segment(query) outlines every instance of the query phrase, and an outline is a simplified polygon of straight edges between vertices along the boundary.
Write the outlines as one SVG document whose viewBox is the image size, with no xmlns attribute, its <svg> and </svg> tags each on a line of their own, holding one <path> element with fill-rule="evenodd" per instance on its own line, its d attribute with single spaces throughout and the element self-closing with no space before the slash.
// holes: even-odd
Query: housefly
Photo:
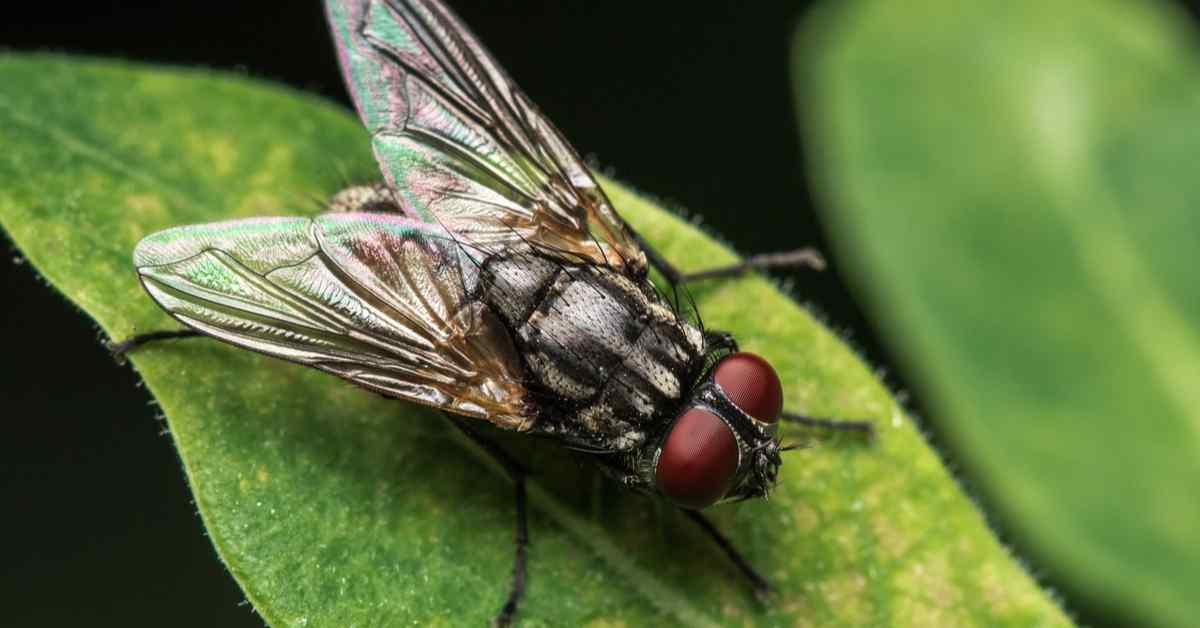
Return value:
<svg viewBox="0 0 1200 628">
<path fill-rule="evenodd" d="M 755 257 L 731 267 L 684 275 L 646 244 L 617 213 L 575 151 L 448 8 L 434 0 L 327 0 L 326 9 L 346 83 L 369 134 L 383 182 L 345 189 L 331 198 L 328 212 L 312 217 L 268 217 L 171 228 L 144 238 L 134 251 L 134 264 L 144 288 L 159 305 L 189 329 L 139 335 L 113 347 L 120 354 L 148 341 L 203 334 L 240 347 L 321 369 L 381 394 L 438 408 L 507 470 L 516 484 L 517 546 L 510 593 L 495 622 L 509 624 L 523 592 L 525 575 L 525 469 L 475 427 L 474 418 L 507 430 L 550 438 L 594 461 L 603 473 L 632 491 L 668 500 L 685 510 L 720 545 L 758 592 L 770 587 L 698 511 L 718 502 L 767 496 L 782 462 L 776 428 L 780 419 L 869 433 L 869 424 L 818 419 L 783 413 L 781 381 L 765 359 L 740 350 L 730 334 L 708 330 L 649 281 L 648 268 L 656 268 L 674 290 L 690 279 L 736 274 L 752 268 L 813 263 L 810 250 Z"/>
</svg>

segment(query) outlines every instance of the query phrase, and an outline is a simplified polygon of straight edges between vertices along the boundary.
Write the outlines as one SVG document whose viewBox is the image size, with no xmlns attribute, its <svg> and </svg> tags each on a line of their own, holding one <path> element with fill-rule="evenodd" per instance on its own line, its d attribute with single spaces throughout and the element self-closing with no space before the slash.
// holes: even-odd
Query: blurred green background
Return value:
<svg viewBox="0 0 1200 628">
<path fill-rule="evenodd" d="M 1083 624 L 1187 626 L 1200 609 L 1190 593 L 1200 581 L 1200 377 L 1200 290 L 1191 279 L 1200 219 L 1191 209 L 1200 135 L 1193 14 L 1182 4 L 1099 2 L 928 2 L 733 3 L 452 3 L 512 74 L 573 142 L 618 178 L 688 209 L 745 253 L 813 244 L 833 254 L 832 272 L 786 276 L 797 294 L 839 329 L 902 391 L 1005 539 Z M 107 358 L 88 322 L 17 263 L 0 265 L 5 288 L 0 330 L 7 342 L 0 387 L 8 408 L 0 465 L 5 490 L 7 623 L 21 625 L 259 625 L 203 536 L 173 451 L 133 375 Z M 225 7 L 199 3 L 137 8 L 94 2 L 69 15 L 56 6 L 22 8 L 0 27 L 0 45 L 240 70 L 346 102 L 319 7 Z"/>
<path fill-rule="evenodd" d="M 1193 26 L 1178 8 L 1166 4 L 1114 2 L 929 2 L 858 2 L 827 5 L 810 17 L 792 49 L 798 94 L 810 103 L 805 127 L 824 225 L 834 234 L 836 255 L 945 439 L 983 499 L 1032 563 L 1068 591 L 1068 607 L 1103 609 L 1103 617 L 1170 626 L 1193 626 L 1200 615 L 1200 385 L 1199 183 L 1194 173 L 1200 153 L 1200 65 Z"/>
</svg>

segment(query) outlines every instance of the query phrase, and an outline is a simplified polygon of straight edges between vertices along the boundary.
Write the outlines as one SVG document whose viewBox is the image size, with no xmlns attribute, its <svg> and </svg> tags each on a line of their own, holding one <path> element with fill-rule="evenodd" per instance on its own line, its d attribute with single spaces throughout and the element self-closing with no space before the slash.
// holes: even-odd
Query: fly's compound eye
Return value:
<svg viewBox="0 0 1200 628">
<path fill-rule="evenodd" d="M 657 487 L 671 501 L 684 508 L 699 510 L 711 505 L 722 498 L 727 492 L 738 468 L 739 448 L 734 434 L 725 422 L 707 410 L 693 407 L 678 418 L 665 440 L 655 471 Z"/>
<path fill-rule="evenodd" d="M 740 351 L 722 359 L 715 368 L 713 378 L 728 398 L 740 409 L 748 415 L 761 422 L 773 423 L 778 420 L 782 407 L 782 388 L 778 375 L 766 360 L 755 354 Z"/>
</svg>

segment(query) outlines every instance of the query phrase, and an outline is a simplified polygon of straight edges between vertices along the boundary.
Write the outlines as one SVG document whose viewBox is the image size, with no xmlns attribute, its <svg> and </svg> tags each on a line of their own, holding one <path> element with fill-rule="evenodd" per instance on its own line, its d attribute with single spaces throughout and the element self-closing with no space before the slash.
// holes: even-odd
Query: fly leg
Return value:
<svg viewBox="0 0 1200 628">
<path fill-rule="evenodd" d="M 858 433 L 869 441 L 874 435 L 873 423 L 865 420 L 849 420 L 818 417 L 783 411 L 780 416 L 782 421 L 803 425 L 810 428 Z M 708 349 L 726 350 L 733 352 L 738 351 L 738 345 L 732 334 L 717 330 L 706 330 L 705 345 Z"/>
<path fill-rule="evenodd" d="M 692 272 L 683 272 L 651 246 L 640 234 L 633 232 L 635 238 L 645 254 L 648 262 L 663 275 L 672 287 L 698 280 L 738 276 L 755 269 L 778 268 L 793 268 L 806 266 L 815 270 L 824 270 L 826 261 L 815 249 L 805 248 L 783 252 L 754 255 L 733 264 Z"/>
<path fill-rule="evenodd" d="M 194 329 L 182 329 L 180 330 L 164 330 L 135 335 L 118 342 L 107 342 L 106 346 L 116 359 L 123 363 L 126 354 L 148 343 L 164 340 L 195 337 L 203 335 Z"/>
<path fill-rule="evenodd" d="M 772 590 L 769 582 L 754 569 L 749 563 L 733 546 L 731 542 L 718 530 L 714 524 L 698 511 L 686 509 L 680 510 L 699 526 L 717 545 L 729 558 L 751 585 L 757 595 L 762 598 L 768 595 Z"/>
<path fill-rule="evenodd" d="M 818 429 L 850 432 L 858 434 L 869 440 L 873 437 L 874 433 L 873 423 L 865 420 L 846 420 L 815 417 L 784 411 L 780 417 L 783 421 L 799 424 Z"/>
<path fill-rule="evenodd" d="M 515 485 L 516 513 L 515 554 L 509 595 L 497 616 L 493 620 L 492 625 L 498 627 L 506 627 L 510 625 L 519 603 L 524 594 L 526 574 L 526 549 L 529 542 L 526 509 L 526 493 L 525 480 L 527 473 L 526 469 L 494 441 L 480 433 L 462 418 L 448 413 L 443 413 L 461 432 L 486 452 L 502 467 Z"/>
</svg>

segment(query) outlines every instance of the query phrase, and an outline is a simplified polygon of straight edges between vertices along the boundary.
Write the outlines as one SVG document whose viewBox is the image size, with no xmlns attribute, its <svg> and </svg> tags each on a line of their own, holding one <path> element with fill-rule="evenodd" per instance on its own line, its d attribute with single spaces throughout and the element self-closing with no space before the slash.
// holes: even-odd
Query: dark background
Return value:
<svg viewBox="0 0 1200 628">
<path fill-rule="evenodd" d="M 130 369 L 117 366 L 102 347 L 95 326 L 20 264 L 0 263 L 4 307 L 0 308 L 0 389 L 7 417 L 0 443 L 0 510 L 4 511 L 3 612 L 9 625 L 261 625 L 205 538 L 175 453 L 149 399 Z M 582 153 L 592 156 L 613 175 L 674 205 L 686 207 L 745 254 L 813 245 L 831 251 L 816 221 L 804 164 L 787 68 L 790 38 L 808 3 L 756 3 L 751 11 L 734 1 L 605 3 L 459 2 L 452 3 L 509 72 Z M 119 2 L 43 3 L 8 13 L 0 26 L 0 46 L 20 50 L 49 50 L 236 71 L 290 85 L 348 105 L 319 3 L 170 3 L 154 7 Z M 894 390 L 909 389 L 845 286 L 835 260 L 830 272 L 792 274 L 797 293 L 885 374 Z M 1067 605 L 1092 624 L 1098 620 L 1069 597 Z M 3 242 L 5 257 L 16 257 L 10 243 Z"/>
</svg>

